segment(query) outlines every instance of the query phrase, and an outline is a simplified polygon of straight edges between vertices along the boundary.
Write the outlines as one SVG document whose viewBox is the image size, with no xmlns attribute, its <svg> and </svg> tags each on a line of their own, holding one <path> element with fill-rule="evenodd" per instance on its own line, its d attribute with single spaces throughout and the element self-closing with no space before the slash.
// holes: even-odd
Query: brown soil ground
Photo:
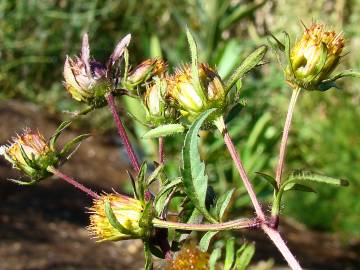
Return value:
<svg viewBox="0 0 360 270">
<path fill-rule="evenodd" d="M 20 187 L 4 179 L 19 177 L 2 158 L 0 161 L 0 270 L 50 270 L 59 269 L 63 270 L 128 269 L 141 269 L 143 264 L 141 241 L 126 241 L 115 243 L 106 243 L 98 244 L 90 238 L 85 228 L 88 224 L 88 215 L 85 208 L 91 205 L 91 200 L 86 196 L 65 183 L 53 178 L 31 187 Z M 304 266 L 308 269 L 360 269 L 360 239 L 355 240 L 350 243 L 343 243 L 338 236 L 310 231 L 303 226 L 287 220 L 281 228 L 288 241 L 289 245 Z M 121 160 L 119 146 L 114 138 L 110 136 L 101 137 L 95 135 L 82 144 L 69 163 L 63 167 L 62 171 L 74 177 L 96 191 L 116 189 L 121 191 L 121 183 L 127 180 L 125 172 L 126 168 Z M 4 144 L 15 132 L 19 132 L 27 126 L 37 128 L 49 136 L 56 128 L 58 121 L 46 117 L 35 107 L 14 102 L 5 102 L 0 104 L 0 144 Z M 282 258 L 263 234 L 257 231 L 250 231 L 238 236 L 256 241 L 256 260 L 265 260 L 274 257 L 278 266 L 285 266 Z M 65 140 L 77 135 L 78 132 L 68 131 L 62 136 Z"/>
</svg>

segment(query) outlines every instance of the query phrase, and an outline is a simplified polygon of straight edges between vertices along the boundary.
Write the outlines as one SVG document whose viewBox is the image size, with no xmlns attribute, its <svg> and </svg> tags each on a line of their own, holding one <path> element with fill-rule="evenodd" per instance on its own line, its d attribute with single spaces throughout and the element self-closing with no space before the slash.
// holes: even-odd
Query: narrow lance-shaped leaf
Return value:
<svg viewBox="0 0 360 270">
<path fill-rule="evenodd" d="M 217 222 L 210 214 L 206 208 L 205 204 L 207 189 L 208 182 L 208 178 L 205 172 L 205 165 L 200 159 L 198 148 L 198 132 L 201 126 L 206 119 L 216 109 L 211 109 L 202 113 L 196 120 L 192 125 L 186 135 L 182 152 L 183 159 L 182 170 L 183 179 L 184 187 L 186 193 L 189 198 L 195 206 L 204 216 L 208 220 L 212 222 Z"/>
<path fill-rule="evenodd" d="M 276 179 L 271 176 L 267 174 L 261 172 L 257 172 L 255 173 L 261 177 L 261 178 L 265 180 L 276 190 L 278 190 Z"/>
<path fill-rule="evenodd" d="M 76 137 L 67 143 L 65 145 L 62 150 L 61 149 L 60 156 L 63 158 L 68 158 L 73 153 L 76 148 L 76 146 L 84 140 L 90 137 L 92 135 L 88 134 L 83 134 Z"/>
<path fill-rule="evenodd" d="M 331 82 L 344 77 L 355 77 L 360 78 L 360 73 L 359 71 L 349 70 L 344 70 L 330 78 L 330 79 L 323 81 L 326 82 Z"/>
<path fill-rule="evenodd" d="M 255 252 L 255 245 L 251 243 L 244 243 L 241 247 L 237 252 L 236 254 L 235 269 L 238 270 L 246 270 Z"/>
<path fill-rule="evenodd" d="M 239 79 L 240 79 L 249 71 L 259 64 L 259 63 L 263 58 L 267 51 L 267 46 L 263 45 L 250 54 L 241 64 L 233 73 L 230 78 L 226 81 L 225 86 L 225 91 L 229 91 Z"/>
<path fill-rule="evenodd" d="M 288 64 L 288 68 L 289 67 L 292 74 L 296 79 L 296 76 L 293 69 L 291 61 L 290 52 L 290 47 L 291 45 L 290 38 L 287 32 L 284 31 L 285 45 L 285 53 Z"/>
<path fill-rule="evenodd" d="M 132 232 L 124 227 L 125 226 L 122 226 L 116 218 L 115 214 L 114 214 L 109 201 L 106 201 L 105 204 L 105 213 L 108 220 L 111 225 L 122 233 L 124 234 L 131 235 L 132 235 Z"/>
<path fill-rule="evenodd" d="M 183 125 L 179 124 L 169 124 L 165 125 L 162 125 L 153 129 L 152 129 L 145 133 L 142 137 L 144 139 L 149 139 L 163 137 L 170 136 L 179 133 L 183 133 L 185 129 L 185 128 Z"/>
<path fill-rule="evenodd" d="M 306 171 L 299 171 L 291 174 L 286 181 L 284 181 L 283 185 L 284 189 L 287 185 L 295 183 L 298 184 L 303 184 L 303 182 L 314 182 L 321 183 L 338 186 L 348 186 L 349 182 L 346 180 L 322 175 Z"/>
<path fill-rule="evenodd" d="M 216 250 L 215 248 L 210 256 L 209 262 L 210 270 L 214 270 L 216 269 L 216 265 L 217 261 L 221 258 L 221 248 L 216 248 Z"/>
<path fill-rule="evenodd" d="M 227 191 L 219 197 L 216 203 L 215 209 L 216 215 L 221 222 L 227 208 L 230 202 L 235 189 L 234 188 L 232 189 Z"/>
<path fill-rule="evenodd" d="M 202 92 L 200 82 L 198 67 L 198 57 L 197 46 L 194 38 L 191 33 L 189 29 L 187 27 L 186 32 L 191 54 L 191 61 L 192 65 L 191 66 L 192 76 L 193 82 L 195 86 L 198 93 L 200 93 Z"/>
<path fill-rule="evenodd" d="M 50 141 L 49 143 L 52 150 L 55 151 L 55 145 L 58 138 L 61 134 L 72 122 L 71 119 L 70 121 L 66 121 L 62 122 L 50 139 Z"/>
<path fill-rule="evenodd" d="M 206 233 L 205 233 L 201 239 L 199 243 L 199 247 L 201 251 L 206 252 L 208 250 L 210 243 L 211 239 L 219 232 L 217 231 L 210 231 Z"/>
<path fill-rule="evenodd" d="M 223 270 L 231 270 L 232 265 L 234 264 L 235 254 L 235 242 L 234 238 L 232 238 L 226 241 L 226 252 L 224 266 Z"/>
</svg>

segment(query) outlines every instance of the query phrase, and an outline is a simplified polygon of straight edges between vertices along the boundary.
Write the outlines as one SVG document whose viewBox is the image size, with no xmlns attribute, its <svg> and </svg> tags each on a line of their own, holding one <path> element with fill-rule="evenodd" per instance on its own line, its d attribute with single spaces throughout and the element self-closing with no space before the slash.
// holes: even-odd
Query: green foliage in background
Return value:
<svg viewBox="0 0 360 270">
<path fill-rule="evenodd" d="M 218 67 L 221 76 L 226 78 L 237 63 L 237 59 L 242 59 L 259 44 L 266 41 L 266 36 L 270 31 L 276 35 L 284 28 L 290 33 L 301 33 L 300 18 L 307 26 L 314 17 L 343 30 L 349 42 L 346 50 L 351 52 L 351 57 L 344 57 L 342 66 L 360 69 L 360 30 L 358 26 L 360 19 L 360 1 L 296 1 L 196 0 L 138 0 L 38 1 L 0 1 L 0 99 L 15 98 L 36 103 L 52 113 L 76 108 L 59 80 L 66 53 L 74 54 L 78 51 L 81 37 L 84 32 L 89 32 L 93 54 L 98 59 L 105 59 L 117 41 L 127 33 L 133 33 L 131 63 L 135 64 L 147 57 L 163 55 L 171 67 L 179 63 L 179 59 L 190 58 L 186 37 L 183 30 L 186 24 L 192 31 L 199 45 L 200 59 Z M 288 167 L 299 168 L 318 168 L 318 172 L 339 177 L 346 177 L 350 182 L 350 187 L 346 189 L 323 187 L 318 194 L 287 194 L 284 199 L 287 206 L 283 211 L 301 220 L 312 228 L 349 233 L 360 234 L 360 202 L 358 198 L 360 182 L 360 133 L 359 82 L 348 79 L 346 84 L 341 84 L 342 90 L 332 90 L 323 95 L 302 93 L 295 114 L 289 148 Z M 284 86 L 281 69 L 265 63 L 249 75 L 241 96 L 243 105 L 235 109 L 230 131 L 243 157 L 246 168 L 256 184 L 255 188 L 263 201 L 272 197 L 271 189 L 256 176 L 257 171 L 274 171 L 279 139 L 291 90 Z M 235 184 L 237 194 L 243 194 L 244 190 L 228 156 L 221 146 L 221 135 L 206 133 L 206 149 L 200 149 L 203 158 L 207 164 L 209 183 L 221 194 Z M 93 126 L 106 130 L 113 125 L 105 110 L 95 114 Z M 181 140 L 175 136 L 168 139 L 171 143 L 165 151 L 180 152 Z M 149 140 L 140 140 L 146 145 L 148 160 L 156 159 L 156 147 L 151 145 Z M 133 137 L 140 137 L 148 130 L 140 124 L 133 126 Z M 246 196 L 241 196 L 234 204 L 239 207 L 245 207 L 249 202 Z M 137 106 L 131 98 L 124 102 L 130 112 L 135 112 Z M 169 177 L 178 169 L 178 164 L 168 165 Z M 267 61 L 275 63 L 276 59 L 269 51 Z"/>
</svg>

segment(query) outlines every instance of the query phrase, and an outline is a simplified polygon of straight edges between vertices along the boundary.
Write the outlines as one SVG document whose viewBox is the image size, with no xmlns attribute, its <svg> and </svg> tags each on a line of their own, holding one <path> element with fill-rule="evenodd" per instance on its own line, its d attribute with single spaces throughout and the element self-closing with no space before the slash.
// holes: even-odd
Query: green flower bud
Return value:
<svg viewBox="0 0 360 270">
<path fill-rule="evenodd" d="M 43 136 L 39 133 L 34 133 L 30 130 L 26 130 L 25 133 L 14 138 L 12 142 L 8 145 L 5 145 L 0 148 L 0 155 L 4 155 L 5 159 L 12 163 L 13 167 L 23 172 L 33 180 L 38 181 L 52 174 L 47 171 L 48 166 L 54 166 L 59 163 L 59 159 L 56 154 L 45 140 Z"/>
<path fill-rule="evenodd" d="M 90 209 L 90 224 L 87 229 L 99 242 L 104 241 L 114 241 L 141 238 L 143 235 L 143 228 L 140 227 L 139 223 L 144 209 L 140 201 L 120 194 L 103 194 L 100 198 L 95 200 L 93 205 Z M 105 204 L 109 202 L 116 219 L 122 228 L 121 231 L 113 226 L 110 222 L 105 211 Z"/>
<path fill-rule="evenodd" d="M 310 28 L 306 28 L 302 37 L 293 47 L 290 52 L 290 62 L 285 71 L 287 80 L 292 86 L 310 90 L 314 90 L 318 89 L 321 82 L 329 78 L 329 76 L 337 66 L 341 57 L 341 53 L 344 47 L 344 39 L 341 33 L 337 34 L 333 31 L 326 31 L 325 25 L 313 23 Z"/>
</svg>

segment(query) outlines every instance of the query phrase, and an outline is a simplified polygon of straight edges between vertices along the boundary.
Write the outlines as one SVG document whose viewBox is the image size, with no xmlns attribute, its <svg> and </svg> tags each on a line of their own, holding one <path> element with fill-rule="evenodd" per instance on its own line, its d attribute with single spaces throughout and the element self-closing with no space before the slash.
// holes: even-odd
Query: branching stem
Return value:
<svg viewBox="0 0 360 270">
<path fill-rule="evenodd" d="M 106 97 L 109 107 L 113 115 L 115 123 L 117 127 L 118 131 L 118 133 L 126 149 L 129 158 L 133 168 L 137 174 L 140 170 L 140 165 L 138 161 L 137 157 L 131 144 L 123 124 L 118 114 L 115 103 L 114 98 L 114 97 L 110 92 Z"/>
<path fill-rule="evenodd" d="M 72 178 L 64 174 L 53 167 L 48 167 L 47 170 L 55 175 L 61 179 L 65 181 L 73 186 L 78 189 L 85 193 L 91 197 L 95 199 L 99 199 L 100 197 L 99 195 L 90 189 L 79 183 L 79 182 Z"/>
<path fill-rule="evenodd" d="M 245 219 L 240 219 L 222 223 L 212 224 L 197 224 L 185 223 L 173 222 L 164 220 L 156 219 L 153 220 L 153 226 L 161 228 L 171 228 L 180 230 L 201 231 L 216 231 L 231 230 L 235 230 L 249 228 L 255 228 L 260 226 L 261 222 L 257 220 L 252 220 L 243 218 Z"/>
</svg>

